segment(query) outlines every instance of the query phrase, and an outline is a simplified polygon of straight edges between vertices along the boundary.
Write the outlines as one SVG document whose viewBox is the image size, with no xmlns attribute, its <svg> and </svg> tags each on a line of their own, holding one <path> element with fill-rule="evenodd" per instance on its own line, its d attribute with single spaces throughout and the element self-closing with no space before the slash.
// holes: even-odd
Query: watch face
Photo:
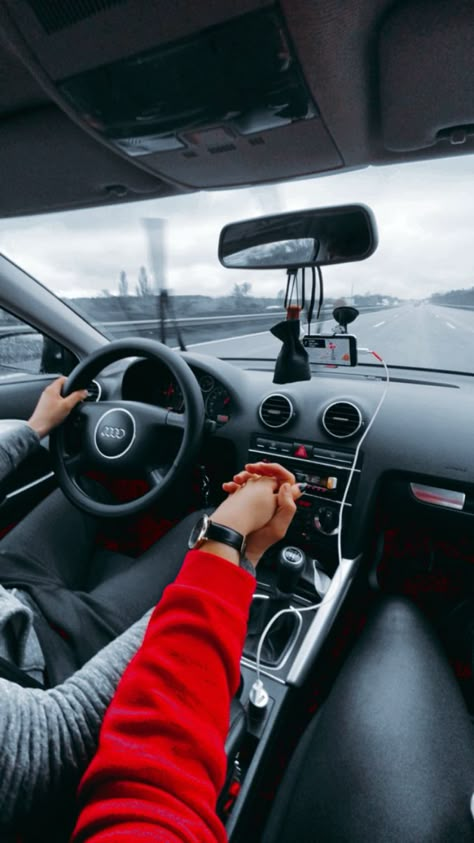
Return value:
<svg viewBox="0 0 474 843">
<path fill-rule="evenodd" d="M 207 515 L 203 515 L 197 522 L 191 531 L 188 541 L 188 548 L 191 549 L 199 547 L 206 533 L 207 528 L 209 519 Z"/>
</svg>

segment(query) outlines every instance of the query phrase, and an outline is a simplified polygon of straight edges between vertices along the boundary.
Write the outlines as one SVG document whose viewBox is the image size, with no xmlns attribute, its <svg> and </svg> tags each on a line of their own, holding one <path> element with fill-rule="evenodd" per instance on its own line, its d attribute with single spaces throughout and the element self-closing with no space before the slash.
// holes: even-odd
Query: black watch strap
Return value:
<svg viewBox="0 0 474 843">
<path fill-rule="evenodd" d="M 206 539 L 216 541 L 227 545 L 237 550 L 237 551 L 241 556 L 244 554 L 246 542 L 244 537 L 241 533 L 226 526 L 217 523 L 210 520 L 207 527 L 206 534 Z"/>
<path fill-rule="evenodd" d="M 231 528 L 212 521 L 207 514 L 204 514 L 197 522 L 191 532 L 188 542 L 188 548 L 193 549 L 202 547 L 206 541 L 211 540 L 228 545 L 236 550 L 242 558 L 244 556 L 246 545 L 246 538 L 239 532 Z"/>
</svg>

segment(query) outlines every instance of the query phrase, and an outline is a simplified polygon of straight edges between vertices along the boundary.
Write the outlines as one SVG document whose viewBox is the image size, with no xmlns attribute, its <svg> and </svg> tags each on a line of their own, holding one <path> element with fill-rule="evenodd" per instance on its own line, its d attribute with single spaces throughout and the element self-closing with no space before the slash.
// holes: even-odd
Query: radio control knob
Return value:
<svg viewBox="0 0 474 843">
<path fill-rule="evenodd" d="M 314 519 L 314 525 L 317 530 L 328 535 L 332 534 L 338 529 L 339 514 L 337 510 L 330 507 L 321 507 L 318 511 Z"/>
</svg>

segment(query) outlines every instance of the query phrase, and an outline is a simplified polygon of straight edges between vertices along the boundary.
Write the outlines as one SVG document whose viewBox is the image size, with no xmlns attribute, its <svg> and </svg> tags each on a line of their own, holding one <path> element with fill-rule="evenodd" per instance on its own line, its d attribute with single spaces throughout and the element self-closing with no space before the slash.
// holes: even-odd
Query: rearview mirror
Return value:
<svg viewBox="0 0 474 843">
<path fill-rule="evenodd" d="M 362 260 L 368 257 L 375 251 L 377 244 L 377 229 L 372 211 L 366 205 L 348 205 L 286 213 L 228 224 L 220 233 L 218 258 L 225 267 L 259 269 L 304 267 L 329 265 Z"/>
</svg>

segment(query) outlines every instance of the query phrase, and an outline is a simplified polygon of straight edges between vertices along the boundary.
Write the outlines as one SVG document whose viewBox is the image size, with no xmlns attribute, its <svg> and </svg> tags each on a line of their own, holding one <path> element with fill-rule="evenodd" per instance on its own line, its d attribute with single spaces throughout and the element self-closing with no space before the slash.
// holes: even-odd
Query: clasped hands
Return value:
<svg viewBox="0 0 474 843">
<path fill-rule="evenodd" d="M 232 480 L 223 484 L 223 488 L 229 496 L 222 502 L 210 518 L 215 522 L 232 528 L 247 537 L 246 557 L 255 565 L 267 549 L 285 536 L 296 510 L 295 502 L 302 494 L 300 487 L 296 484 L 294 475 L 278 463 L 257 462 L 245 465 L 244 470 L 235 475 Z"/>
</svg>

